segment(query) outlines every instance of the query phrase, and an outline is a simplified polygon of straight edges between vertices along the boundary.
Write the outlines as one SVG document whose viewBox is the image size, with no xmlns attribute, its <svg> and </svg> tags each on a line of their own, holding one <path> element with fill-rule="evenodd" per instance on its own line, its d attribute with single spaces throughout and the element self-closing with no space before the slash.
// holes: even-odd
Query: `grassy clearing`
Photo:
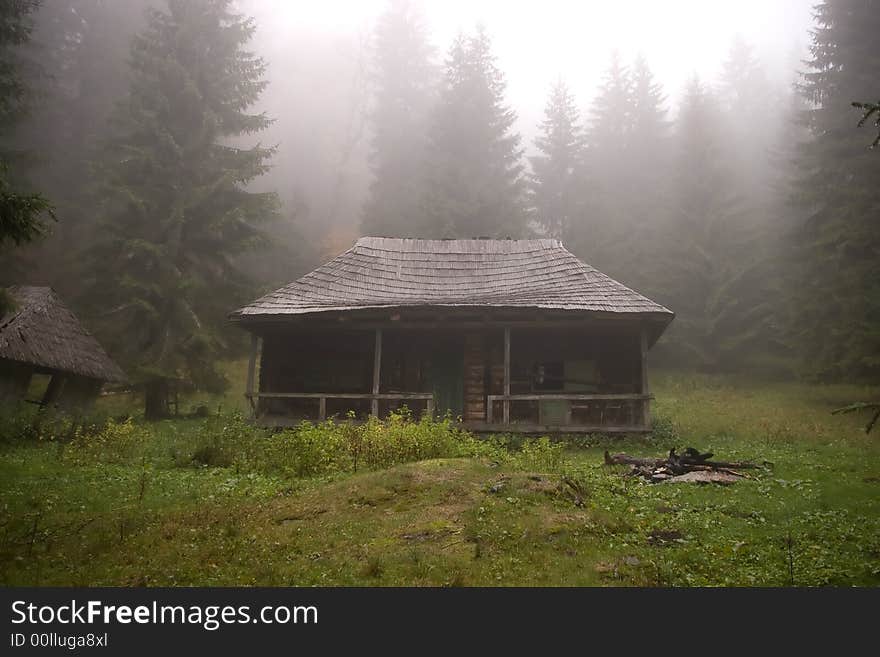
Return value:
<svg viewBox="0 0 880 657">
<path fill-rule="evenodd" d="M 720 377 L 656 376 L 658 429 L 651 438 L 589 438 L 566 443 L 508 440 L 477 441 L 445 424 L 375 423 L 355 435 L 350 428 L 323 426 L 271 435 L 256 432 L 231 416 L 153 424 L 113 423 L 71 435 L 69 426 L 45 426 L 40 437 L 10 438 L 28 432 L 7 422 L 0 452 L 0 584 L 240 585 L 790 585 L 877 585 L 880 581 L 880 453 L 877 437 L 864 435 L 860 416 L 830 416 L 830 409 L 878 392 L 845 386 L 759 385 Z M 646 484 L 601 464 L 604 448 L 642 455 L 660 454 L 672 446 L 693 445 L 727 459 L 768 460 L 774 466 L 730 487 Z"/>
</svg>

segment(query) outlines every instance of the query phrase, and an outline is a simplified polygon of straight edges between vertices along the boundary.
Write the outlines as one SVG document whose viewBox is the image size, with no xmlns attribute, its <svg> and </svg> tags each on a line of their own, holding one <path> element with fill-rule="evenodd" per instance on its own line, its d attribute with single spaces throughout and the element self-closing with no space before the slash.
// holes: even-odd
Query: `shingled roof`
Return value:
<svg viewBox="0 0 880 657">
<path fill-rule="evenodd" d="M 7 289 L 15 303 L 15 307 L 0 318 L 0 358 L 30 364 L 35 366 L 112 382 L 122 382 L 126 380 L 124 372 L 113 362 L 93 336 L 85 329 L 50 287 L 15 286 Z"/>
<path fill-rule="evenodd" d="M 552 239 L 518 240 L 473 239 L 463 240 L 439 240 L 363 237 L 350 249 L 296 281 L 281 288 L 232 313 L 230 318 L 242 320 L 360 309 L 414 306 L 528 308 L 601 313 L 656 315 L 668 322 L 674 316 L 672 312 L 584 263 L 564 248 L 560 241 Z"/>
</svg>

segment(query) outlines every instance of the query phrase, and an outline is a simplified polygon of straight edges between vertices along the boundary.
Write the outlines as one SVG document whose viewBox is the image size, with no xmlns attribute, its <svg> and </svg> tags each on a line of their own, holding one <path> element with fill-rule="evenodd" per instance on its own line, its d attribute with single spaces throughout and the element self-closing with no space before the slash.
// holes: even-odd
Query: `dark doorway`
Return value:
<svg viewBox="0 0 880 657">
<path fill-rule="evenodd" d="M 463 343 L 461 337 L 451 336 L 437 336 L 431 348 L 431 359 L 429 363 L 430 379 L 434 396 L 436 416 L 442 417 L 448 412 L 457 418 L 463 414 Z"/>
</svg>

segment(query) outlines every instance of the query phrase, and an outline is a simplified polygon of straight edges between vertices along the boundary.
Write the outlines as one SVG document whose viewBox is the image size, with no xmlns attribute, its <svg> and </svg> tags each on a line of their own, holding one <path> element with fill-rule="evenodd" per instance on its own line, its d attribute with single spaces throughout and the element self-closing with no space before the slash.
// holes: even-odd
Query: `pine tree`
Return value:
<svg viewBox="0 0 880 657">
<path fill-rule="evenodd" d="M 719 94 L 721 135 L 728 141 L 727 149 L 733 159 L 731 184 L 737 184 L 755 203 L 757 213 L 762 214 L 761 204 L 766 203 L 769 189 L 767 183 L 772 173 L 768 156 L 774 138 L 780 131 L 782 99 L 778 94 L 772 92 L 761 62 L 755 56 L 752 48 L 740 36 L 733 40 L 721 72 Z"/>
<path fill-rule="evenodd" d="M 421 17 L 409 0 L 392 0 L 388 9 L 380 19 L 375 34 L 375 97 L 371 120 L 373 132 L 371 162 L 374 178 L 362 220 L 362 232 L 373 235 L 404 236 L 416 235 L 420 229 L 421 203 L 423 193 L 423 172 L 429 114 L 435 98 L 436 72 L 431 60 L 432 53 Z"/>
<path fill-rule="evenodd" d="M 51 285 L 71 302 L 79 295 L 78 275 L 81 271 L 82 253 L 95 238 L 96 225 L 92 192 L 93 179 L 90 161 L 95 157 L 95 146 L 110 136 L 108 118 L 115 101 L 127 91 L 128 53 L 132 37 L 146 22 L 146 8 L 159 0 L 127 0 L 123 3 L 100 0 L 66 0 L 43 3 L 33 15 L 33 30 L 30 41 L 19 51 L 29 73 L 28 82 L 35 99 L 26 115 L 16 125 L 11 145 L 29 153 L 26 171 L 29 181 L 39 189 L 50 190 L 60 220 L 46 238 L 17 251 L 0 266 L 0 276 L 12 280 L 21 279 L 25 274 L 29 282 Z"/>
<path fill-rule="evenodd" d="M 798 205 L 803 217 L 797 241 L 798 273 L 801 283 L 794 329 L 801 341 L 805 366 L 812 375 L 828 380 L 880 380 L 880 235 L 877 230 L 877 218 L 880 205 L 880 173 L 875 154 L 866 148 L 864 134 L 853 128 L 859 114 L 849 103 L 875 94 L 880 63 L 880 0 L 827 0 L 817 6 L 809 61 L 799 89 L 810 106 L 803 114 L 803 123 L 813 137 L 802 147 L 798 161 L 800 172 Z"/>
<path fill-rule="evenodd" d="M 718 104 L 711 92 L 695 76 L 688 84 L 680 110 L 676 131 L 676 202 L 669 223 L 663 232 L 665 257 L 662 262 L 663 277 L 657 299 L 677 312 L 676 321 L 668 333 L 667 347 L 675 356 L 676 363 L 704 369 L 718 369 L 722 364 L 725 323 L 730 317 L 730 296 L 726 287 L 736 275 L 736 254 L 743 252 L 738 229 L 737 199 L 732 196 L 727 185 L 729 174 L 717 129 Z"/>
<path fill-rule="evenodd" d="M 539 127 L 541 134 L 534 140 L 540 154 L 529 158 L 532 169 L 531 183 L 532 199 L 537 221 L 547 235 L 567 240 L 573 222 L 579 214 L 581 201 L 579 185 L 579 178 L 583 163 L 585 141 L 574 97 L 565 83 L 560 80 L 553 87 L 546 106 L 544 119 Z"/>
<path fill-rule="evenodd" d="M 619 275 L 630 284 L 647 292 L 653 292 L 658 276 L 655 266 L 659 259 L 657 250 L 663 241 L 662 231 L 666 229 L 672 198 L 671 165 L 673 161 L 670 122 L 667 117 L 666 98 L 662 87 L 655 79 L 646 59 L 639 54 L 632 67 L 632 84 L 630 108 L 631 118 L 627 142 L 628 164 L 622 171 L 622 181 L 615 186 L 624 190 L 616 202 L 622 206 L 620 213 L 623 228 L 619 256 L 622 266 Z"/>
<path fill-rule="evenodd" d="M 670 123 L 667 118 L 666 99 L 662 86 L 656 81 L 645 57 L 641 54 L 636 57 L 632 68 L 631 81 L 631 116 L 630 147 L 655 160 L 663 155 L 667 149 Z"/>
<path fill-rule="evenodd" d="M 615 50 L 598 92 L 590 107 L 584 163 L 579 174 L 582 199 L 580 216 L 570 231 L 569 247 L 587 262 L 610 275 L 627 281 L 626 260 L 620 256 L 627 251 L 627 242 L 630 238 L 630 213 L 627 207 L 627 199 L 631 197 L 633 190 L 629 189 L 629 179 L 633 165 L 629 151 L 632 128 L 632 81 L 629 71 Z"/>
<path fill-rule="evenodd" d="M 30 40 L 32 29 L 32 13 L 40 6 L 36 0 L 11 0 L 0 5 L 0 137 L 8 138 L 8 134 L 2 134 L 12 125 L 20 120 L 28 108 L 29 90 L 22 73 L 21 47 Z M 17 246 L 42 236 L 46 232 L 45 215 L 52 216 L 52 206 L 42 194 L 20 188 L 24 181 L 20 178 L 12 184 L 10 167 L 22 155 L 7 147 L 0 149 L 0 248 L 13 244 Z M 5 299 L 0 297 L 0 306 L 5 305 Z"/>
<path fill-rule="evenodd" d="M 446 62 L 444 83 L 441 89 L 439 103 L 431 128 L 427 161 L 427 187 L 424 202 L 426 214 L 425 235 L 441 237 L 514 237 L 524 234 L 528 217 L 520 140 L 520 135 L 512 130 L 517 114 L 505 104 L 504 95 L 506 83 L 491 51 L 491 41 L 481 27 L 474 36 L 459 35 L 451 48 Z"/>
<path fill-rule="evenodd" d="M 570 243 L 575 252 L 596 267 L 631 285 L 647 290 L 652 278 L 651 266 L 656 262 L 657 233 L 663 223 L 669 203 L 669 123 L 666 117 L 665 97 L 661 86 L 656 82 L 644 56 L 637 57 L 631 69 L 624 65 L 618 53 L 614 52 L 602 83 L 590 109 L 590 123 L 587 136 L 588 147 L 579 186 L 582 193 L 581 216 L 575 225 Z"/>
<path fill-rule="evenodd" d="M 591 124 L 589 134 L 590 147 L 596 151 L 596 156 L 608 164 L 620 165 L 625 160 L 632 133 L 633 107 L 633 81 L 630 71 L 622 62 L 619 52 L 614 51 L 602 84 L 591 106 Z"/>
<path fill-rule="evenodd" d="M 114 115 L 117 135 L 110 143 L 103 163 L 106 185 L 102 225 L 107 237 L 96 248 L 92 299 L 101 304 L 106 344 L 128 367 L 129 374 L 144 386 L 147 418 L 165 414 L 169 382 L 186 381 L 209 390 L 222 387 L 223 381 L 213 364 L 224 349 L 225 314 L 246 298 L 248 286 L 232 259 L 261 238 L 256 224 L 276 212 L 275 194 L 247 192 L 245 186 L 264 172 L 273 150 L 258 145 L 248 148 L 232 146 L 231 140 L 259 132 L 270 123 L 265 115 L 246 112 L 264 88 L 264 61 L 244 49 L 255 29 L 252 20 L 232 13 L 230 0 L 168 0 L 167 10 L 150 11 L 148 28 L 135 38 L 131 51 L 132 77 L 130 93 Z"/>
</svg>

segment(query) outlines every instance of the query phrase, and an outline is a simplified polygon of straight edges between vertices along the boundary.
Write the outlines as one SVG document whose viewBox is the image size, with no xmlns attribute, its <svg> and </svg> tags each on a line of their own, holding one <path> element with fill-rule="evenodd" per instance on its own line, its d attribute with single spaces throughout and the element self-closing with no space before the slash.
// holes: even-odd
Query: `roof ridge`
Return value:
<svg viewBox="0 0 880 657">
<path fill-rule="evenodd" d="M 359 247 L 377 248 L 384 243 L 397 244 L 416 243 L 425 244 L 450 245 L 458 243 L 465 243 L 470 245 L 517 244 L 527 244 L 538 246 L 542 249 L 550 249 L 563 247 L 561 241 L 554 238 L 492 238 L 484 237 L 462 238 L 439 238 L 405 237 L 363 236 L 357 239 L 354 248 Z M 393 249 L 397 252 L 401 249 Z"/>
</svg>

